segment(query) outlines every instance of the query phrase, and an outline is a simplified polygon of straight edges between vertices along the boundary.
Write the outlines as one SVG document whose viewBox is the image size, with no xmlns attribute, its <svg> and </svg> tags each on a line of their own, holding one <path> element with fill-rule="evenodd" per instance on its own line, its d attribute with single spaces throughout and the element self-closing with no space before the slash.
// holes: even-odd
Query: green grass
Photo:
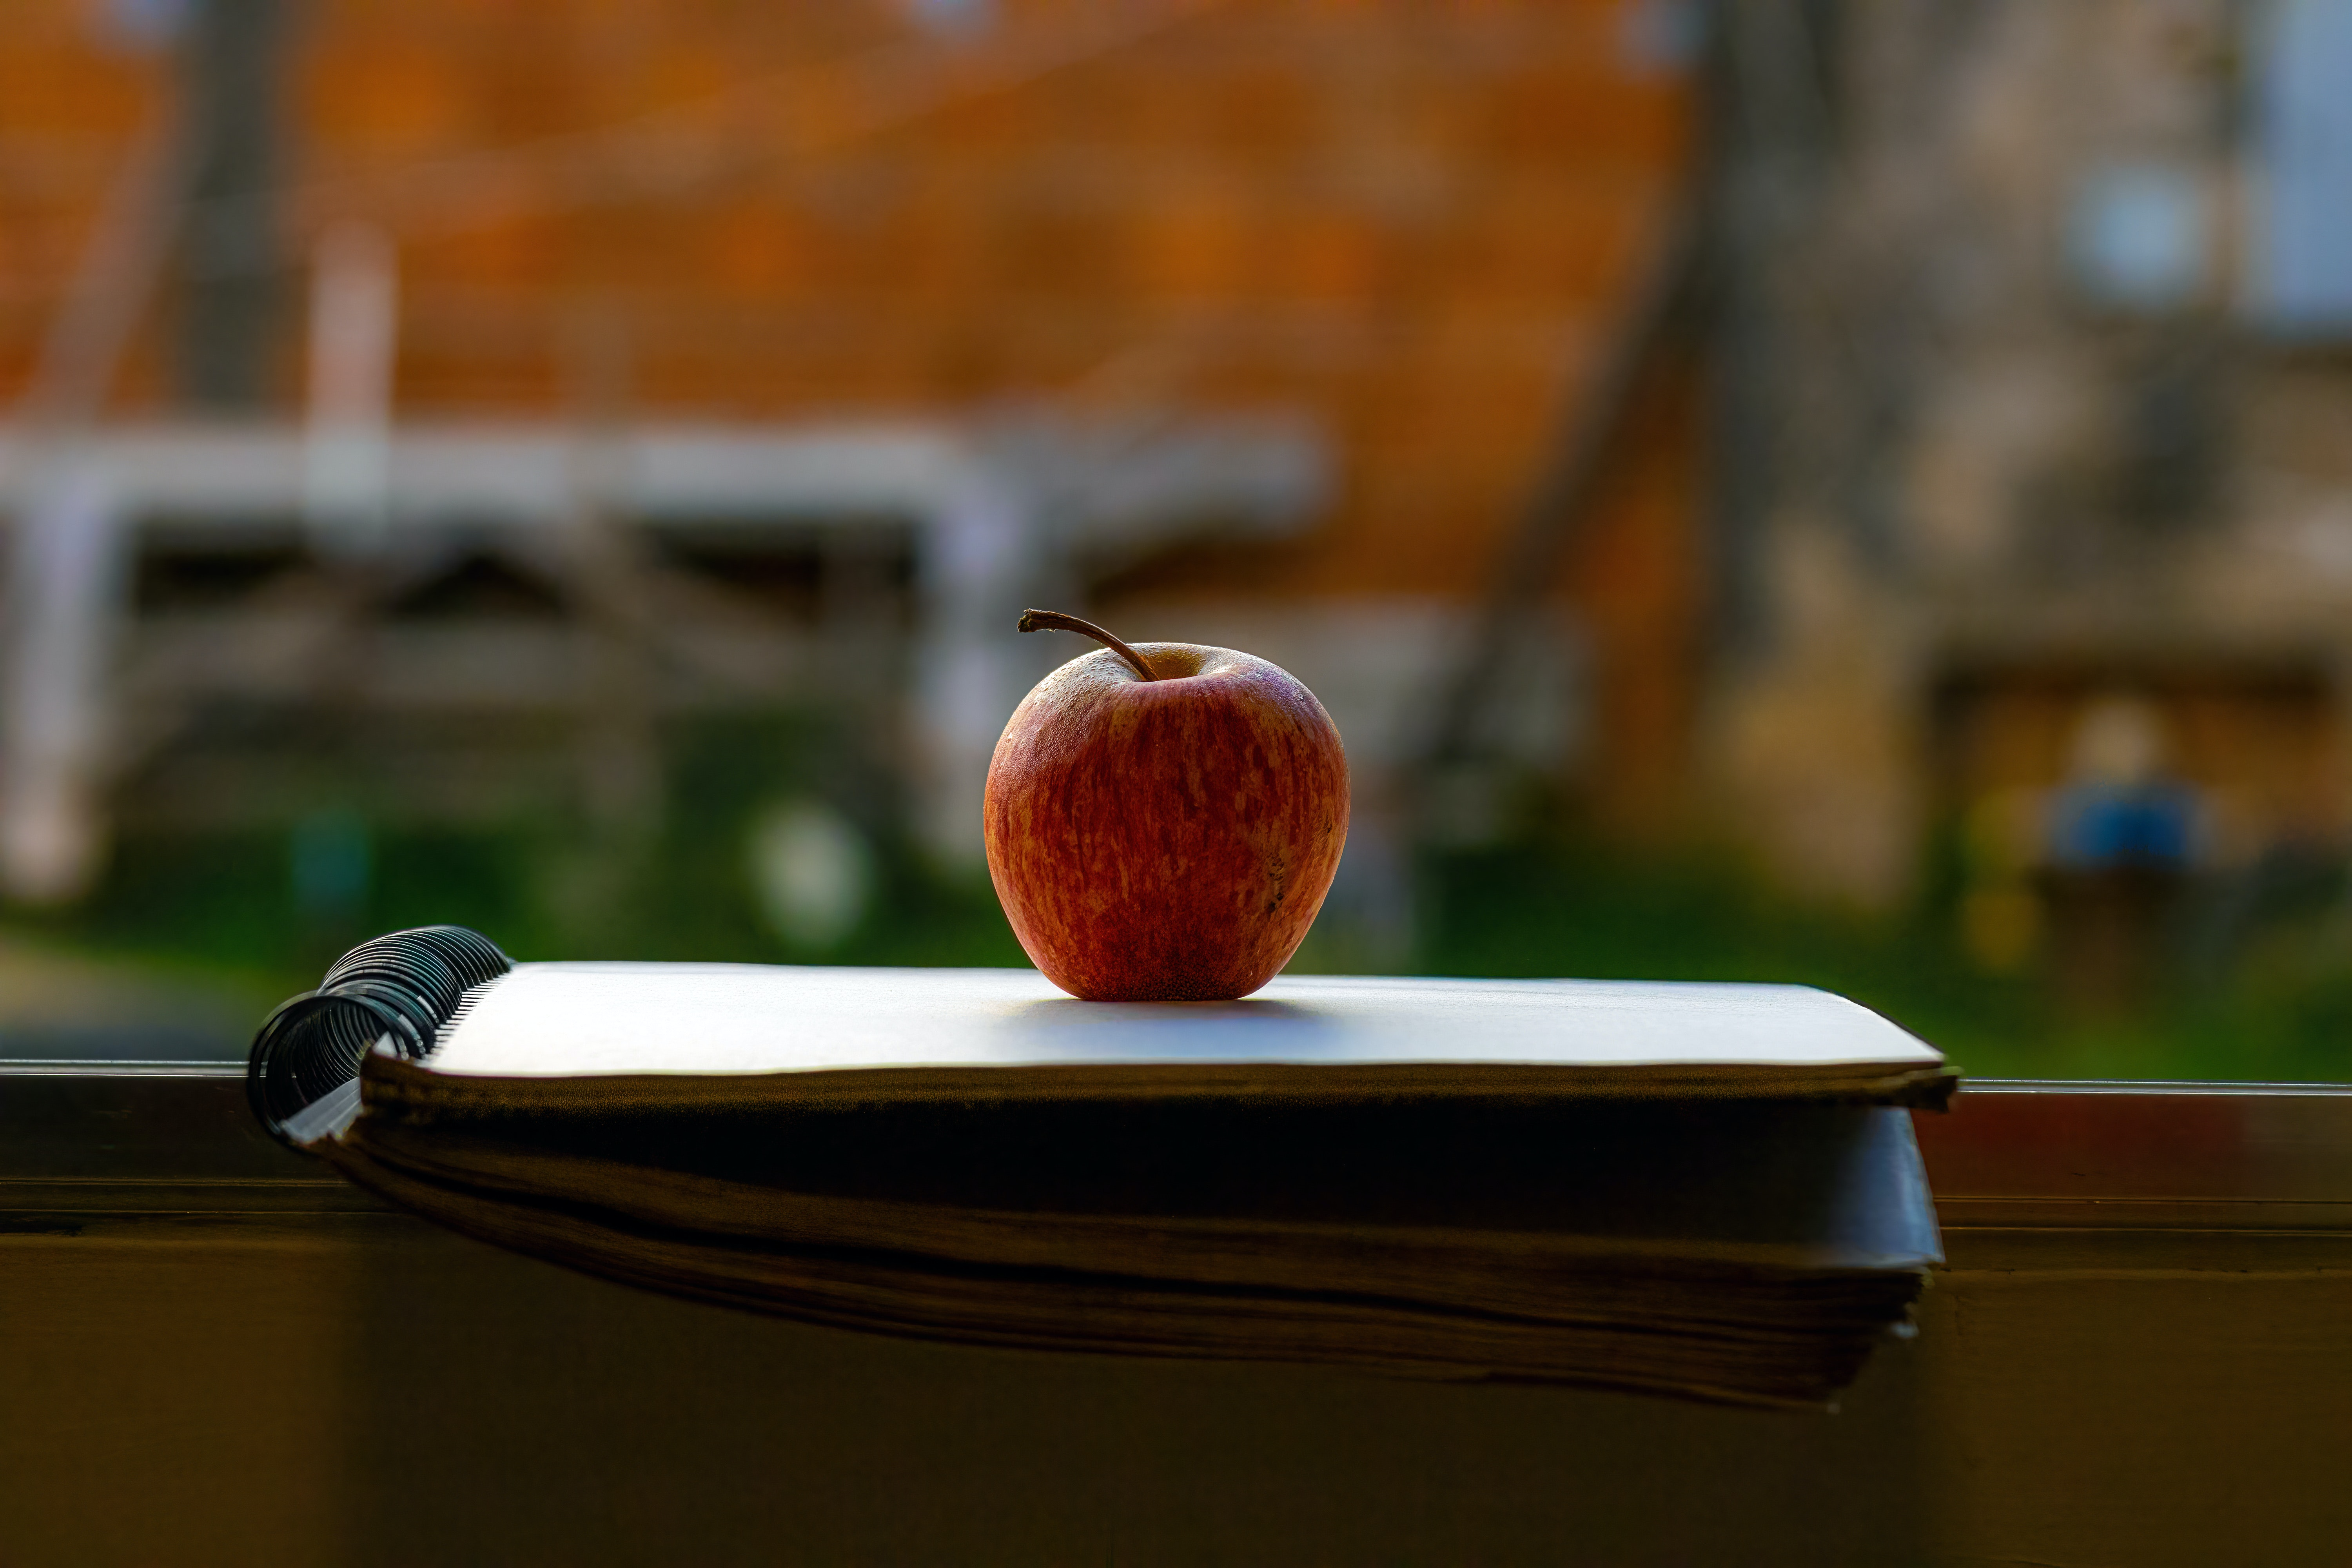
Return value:
<svg viewBox="0 0 2352 1568">
<path fill-rule="evenodd" d="M 83 951 L 207 971 L 284 994 L 308 987 L 334 955 L 366 935 L 442 921 L 483 930 L 519 958 L 602 957 L 927 965 L 1024 962 L 983 877 L 942 875 L 887 826 L 899 808 L 884 785 L 821 746 L 812 765 L 809 736 L 772 727 L 707 732 L 679 747 L 664 823 L 646 837 L 615 838 L 559 817 L 465 831 L 374 827 L 365 897 L 340 911 L 306 910 L 294 897 L 288 836 L 258 833 L 125 838 L 98 894 L 73 911 L 11 922 Z M 2259 927 L 2221 963 L 2168 981 L 2135 1005 L 2084 1012 L 2047 973 L 1991 976 L 1969 963 L 1953 935 L 1948 897 L 1932 887 L 1913 911 L 1876 918 L 1810 907 L 1776 894 L 1727 860 L 1642 853 L 1561 837 L 1488 851 L 1427 855 L 1418 865 L 1414 951 L 1395 967 L 1429 974 L 1785 981 L 1823 985 L 1886 1013 L 1980 1076 L 2339 1080 L 2352 1075 L 2352 941 L 2335 903 Z M 877 847 L 880 886 L 873 913 L 838 946 L 821 953 L 793 951 L 761 920 L 744 854 L 746 825 L 761 803 L 786 793 L 823 793 L 866 820 Z M 1313 949 L 1328 965 L 1349 950 L 1342 940 Z"/>
</svg>

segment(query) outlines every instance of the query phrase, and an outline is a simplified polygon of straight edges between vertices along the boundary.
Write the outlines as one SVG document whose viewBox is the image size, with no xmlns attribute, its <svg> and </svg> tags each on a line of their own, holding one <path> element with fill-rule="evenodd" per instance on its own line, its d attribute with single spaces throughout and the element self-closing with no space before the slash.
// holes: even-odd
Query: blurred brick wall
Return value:
<svg viewBox="0 0 2352 1568">
<path fill-rule="evenodd" d="M 298 178 L 283 214 L 291 260 L 323 222 L 358 216 L 395 235 L 404 276 L 398 402 L 405 415 L 558 414 L 623 382 L 633 409 L 743 418 L 951 411 L 1028 403 L 1068 410 L 1284 405 L 1319 413 L 1346 454 L 1343 501 L 1314 540 L 1276 552 L 1165 562 L 1129 586 L 1263 595 L 1468 597 L 1478 589 L 1618 301 L 1629 294 L 1681 169 L 1690 127 L 1685 81 L 1640 60 L 1622 0 L 1327 1 L 1123 7 L 1013 0 L 965 37 L 929 32 L 889 4 L 338 0 L 297 10 L 287 111 Z M 0 374 L 21 381 L 47 303 L 72 260 L 107 173 L 152 99 L 159 62 L 106 41 L 87 5 L 26 0 L 0 44 Z M 1689 692 L 1694 427 L 1688 385 L 1653 397 L 1599 527 L 1569 573 L 1597 640 L 1605 729 L 1623 731 L 1635 801 L 1673 771 Z M 163 395 L 159 327 L 121 384 L 121 403 L 153 406 Z M 287 343 L 279 374 L 291 406 L 299 344 Z"/>
</svg>

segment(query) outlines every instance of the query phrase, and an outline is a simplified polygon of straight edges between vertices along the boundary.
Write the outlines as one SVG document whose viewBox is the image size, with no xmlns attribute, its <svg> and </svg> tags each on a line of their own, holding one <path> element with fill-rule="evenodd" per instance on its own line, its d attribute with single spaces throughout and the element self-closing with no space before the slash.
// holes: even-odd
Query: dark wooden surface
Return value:
<svg viewBox="0 0 2352 1568">
<path fill-rule="evenodd" d="M 1321 1371 L 958 1350 L 785 1324 L 613 1287 L 444 1235 L 329 1181 L 250 1130 L 233 1079 L 14 1074 L 0 1088 L 0 1563 L 2201 1563 L 2340 1561 L 2352 1522 L 2340 1469 L 2352 1440 L 2352 1094 L 1974 1089 L 1921 1126 L 1952 1260 L 1926 1297 L 1916 1340 L 1886 1344 L 1835 1416 L 1776 1415 L 1536 1388 L 1422 1386 Z"/>
</svg>

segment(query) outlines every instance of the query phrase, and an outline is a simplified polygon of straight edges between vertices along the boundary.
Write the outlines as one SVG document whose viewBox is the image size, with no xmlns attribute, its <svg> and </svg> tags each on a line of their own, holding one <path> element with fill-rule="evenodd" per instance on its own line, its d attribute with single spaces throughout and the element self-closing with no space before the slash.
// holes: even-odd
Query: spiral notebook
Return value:
<svg viewBox="0 0 2352 1568">
<path fill-rule="evenodd" d="M 1157 1007 L 1073 1002 L 1030 971 L 873 971 L 702 964 L 510 963 L 478 935 L 442 927 L 367 943 L 263 1026 L 248 1076 L 257 1112 L 277 1131 L 362 1184 L 454 1228 L 571 1266 L 651 1288 L 849 1328 L 1029 1349 L 1334 1363 L 1403 1375 L 1574 1383 L 1760 1404 L 1821 1404 L 1853 1375 L 1941 1255 L 1906 1106 L 1938 1103 L 1954 1079 L 1934 1050 L 1856 1005 L 1803 987 L 1285 977 L 1245 1003 Z"/>
</svg>

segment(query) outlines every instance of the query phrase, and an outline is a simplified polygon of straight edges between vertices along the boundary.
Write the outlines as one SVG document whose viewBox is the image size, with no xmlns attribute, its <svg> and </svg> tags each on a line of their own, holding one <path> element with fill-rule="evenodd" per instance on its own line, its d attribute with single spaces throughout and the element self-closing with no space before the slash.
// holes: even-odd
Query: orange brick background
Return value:
<svg viewBox="0 0 2352 1568">
<path fill-rule="evenodd" d="M 551 415 L 614 391 L 635 411 L 740 418 L 1052 408 L 1294 406 L 1320 415 L 1345 454 L 1344 498 L 1324 529 L 1299 547 L 1162 563 L 1162 576 L 1223 593 L 1469 596 L 1528 490 L 1616 303 L 1630 292 L 1685 158 L 1687 85 L 1630 59 L 1619 0 L 1254 0 L 1153 6 L 1010 0 L 971 37 L 929 34 L 892 5 L 627 0 L 333 0 L 289 13 L 286 401 L 294 405 L 304 237 L 339 216 L 380 222 L 399 242 L 403 295 L 397 400 L 406 415 Z M 0 376 L 17 384 L 109 176 L 165 75 L 158 60 L 110 45 L 81 3 L 24 0 L 0 41 Z M 1601 520 L 1567 576 L 1599 639 L 1604 728 L 1664 769 L 1684 714 L 1695 613 L 1693 388 L 1652 397 Z M 117 384 L 119 405 L 152 410 L 166 395 L 167 298 Z"/>
</svg>

